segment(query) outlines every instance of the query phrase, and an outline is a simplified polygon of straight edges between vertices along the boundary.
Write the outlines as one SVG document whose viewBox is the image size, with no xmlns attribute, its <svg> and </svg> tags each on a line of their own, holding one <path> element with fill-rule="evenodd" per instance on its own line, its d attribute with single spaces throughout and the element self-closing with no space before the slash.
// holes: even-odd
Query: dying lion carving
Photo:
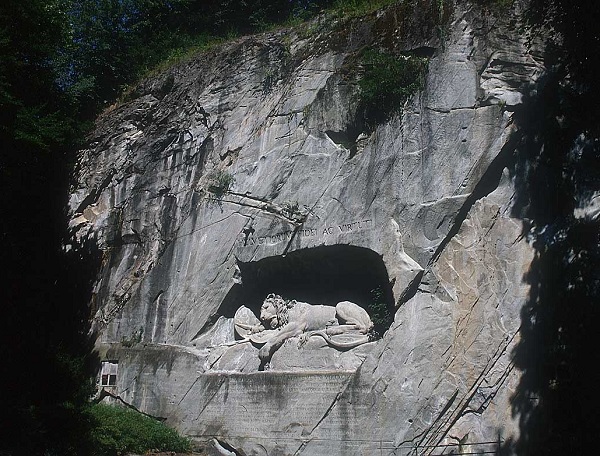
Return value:
<svg viewBox="0 0 600 456">
<path fill-rule="evenodd" d="M 356 347 L 369 341 L 368 333 L 372 330 L 373 324 L 367 312 L 358 305 L 348 301 L 339 302 L 336 306 L 316 305 L 294 300 L 285 300 L 279 295 L 269 294 L 263 302 L 260 312 L 260 323 L 250 326 L 238 320 L 235 324 L 239 334 L 251 340 L 265 343 L 258 353 L 262 362 L 268 362 L 275 351 L 289 338 L 300 336 L 305 340 L 312 336 L 320 336 L 330 345 L 336 348 L 345 349 Z M 337 342 L 330 337 L 341 334 L 353 334 L 358 335 L 349 342 Z"/>
</svg>

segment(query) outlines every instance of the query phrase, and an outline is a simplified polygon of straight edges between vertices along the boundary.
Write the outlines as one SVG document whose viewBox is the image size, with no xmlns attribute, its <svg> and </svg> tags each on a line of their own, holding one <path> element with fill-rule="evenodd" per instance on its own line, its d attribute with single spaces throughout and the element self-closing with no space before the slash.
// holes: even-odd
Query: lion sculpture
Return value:
<svg viewBox="0 0 600 456">
<path fill-rule="evenodd" d="M 369 341 L 369 333 L 374 326 L 367 312 L 356 304 L 349 301 L 339 302 L 335 307 L 324 305 L 315 305 L 294 300 L 285 300 L 279 295 L 269 294 L 264 301 L 260 310 L 260 323 L 253 325 L 247 324 L 249 319 L 243 320 L 236 318 L 235 325 L 238 334 L 247 339 L 259 343 L 264 343 L 259 352 L 259 357 L 263 363 L 268 362 L 277 349 L 287 340 L 300 335 L 302 343 L 312 336 L 320 336 L 330 345 L 339 349 L 347 349 L 356 347 Z M 344 342 L 336 341 L 331 337 L 343 334 L 355 334 L 351 341 Z M 250 311 L 244 307 L 245 311 Z"/>
</svg>

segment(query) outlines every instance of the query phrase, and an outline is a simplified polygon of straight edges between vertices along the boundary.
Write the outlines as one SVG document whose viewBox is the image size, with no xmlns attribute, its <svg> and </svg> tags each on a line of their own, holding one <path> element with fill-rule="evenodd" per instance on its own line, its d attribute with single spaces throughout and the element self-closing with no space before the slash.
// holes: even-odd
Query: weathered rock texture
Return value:
<svg viewBox="0 0 600 456">
<path fill-rule="evenodd" d="M 523 281 L 533 253 L 522 237 L 522 222 L 511 217 L 513 148 L 518 134 L 512 120 L 522 107 L 525 93 L 542 71 L 540 60 L 519 34 L 517 9 L 494 14 L 465 3 L 453 6 L 445 23 L 423 10 L 392 7 L 360 20 L 321 19 L 298 31 L 285 31 L 241 39 L 180 65 L 140 85 L 130 101 L 101 116 L 87 150 L 82 151 L 71 200 L 72 222 L 77 242 L 93 236 L 104 252 L 104 266 L 96 288 L 94 326 L 99 332 L 98 347 L 105 358 L 120 362 L 116 394 L 150 414 L 166 417 L 171 424 L 200 441 L 214 437 L 243 454 L 317 455 L 450 453 L 462 440 L 462 451 L 486 451 L 518 433 L 517 417 L 511 416 L 510 397 L 518 378 L 510 353 L 519 336 L 520 310 L 529 292 Z M 256 309 L 269 291 L 315 303 L 333 304 L 346 298 L 365 306 L 371 290 L 377 287 L 395 308 L 395 319 L 382 338 L 345 352 L 328 347 L 321 338 L 311 338 L 303 345 L 289 339 L 274 355 L 268 371 L 259 371 L 258 347 L 234 341 L 232 315 L 241 304 Z M 424 90 L 408 101 L 402 112 L 373 129 L 363 128 L 358 83 L 361 73 L 359 52 L 364 46 L 431 55 Z"/>
</svg>

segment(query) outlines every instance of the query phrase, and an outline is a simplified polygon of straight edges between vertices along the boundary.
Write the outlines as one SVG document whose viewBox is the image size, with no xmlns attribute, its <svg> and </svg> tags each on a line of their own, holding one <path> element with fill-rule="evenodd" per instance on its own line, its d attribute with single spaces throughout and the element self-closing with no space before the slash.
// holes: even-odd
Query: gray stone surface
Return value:
<svg viewBox="0 0 600 456">
<path fill-rule="evenodd" d="M 483 443 L 516 437 L 519 418 L 511 415 L 510 397 L 518 378 L 510 354 L 519 337 L 520 311 L 528 292 L 523 280 L 533 255 L 522 235 L 522 222 L 510 216 L 514 187 L 509 170 L 516 131 L 513 121 L 528 88 L 542 72 L 541 60 L 518 33 L 518 6 L 496 18 L 463 3 L 455 6 L 444 43 L 427 34 L 406 36 L 394 25 L 400 10 L 391 8 L 359 21 L 317 22 L 300 31 L 282 31 L 234 41 L 142 83 L 129 101 L 100 116 L 88 148 L 81 152 L 70 204 L 76 243 L 92 237 L 105 252 L 104 266 L 95 288 L 97 343 L 105 359 L 119 360 L 118 395 L 148 413 L 166 417 L 170 423 L 198 440 L 218 439 L 248 454 L 288 455 L 409 454 L 417 445 L 422 453 L 449 453 L 465 435 L 472 451 L 490 450 Z M 396 309 L 394 321 L 382 338 L 348 351 L 335 350 L 316 337 L 301 345 L 292 337 L 274 354 L 268 371 L 260 372 L 259 345 L 234 339 L 233 314 L 240 305 L 256 306 L 253 283 L 290 265 L 289 270 L 345 271 L 346 264 L 327 262 L 330 252 L 358 252 L 383 263 Z M 363 44 L 398 49 L 434 48 L 424 90 L 408 101 L 402 112 L 370 131 L 354 131 L 359 117 L 356 52 Z M 233 184 L 219 197 L 217 176 L 233 176 Z M 142 329 L 142 341 L 129 347 L 122 343 Z M 377 267 L 364 263 L 365 277 Z"/>
</svg>

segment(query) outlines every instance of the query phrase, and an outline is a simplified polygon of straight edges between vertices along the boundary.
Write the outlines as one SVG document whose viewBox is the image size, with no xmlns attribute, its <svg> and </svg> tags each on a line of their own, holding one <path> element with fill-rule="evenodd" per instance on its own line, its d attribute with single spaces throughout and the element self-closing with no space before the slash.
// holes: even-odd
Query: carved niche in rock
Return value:
<svg viewBox="0 0 600 456">
<path fill-rule="evenodd" d="M 268 363 L 273 354 L 288 339 L 299 336 L 301 345 L 313 336 L 318 336 L 324 339 L 328 345 L 341 350 L 353 348 L 371 341 L 369 334 L 373 327 L 373 323 L 365 310 L 358 305 L 349 301 L 339 302 L 335 307 L 324 305 L 315 305 L 294 300 L 285 300 L 280 295 L 268 294 L 261 307 L 259 320 L 251 310 L 244 306 L 240 307 L 234 317 L 235 332 L 244 339 L 257 344 L 264 344 L 258 353 L 262 363 Z"/>
</svg>

